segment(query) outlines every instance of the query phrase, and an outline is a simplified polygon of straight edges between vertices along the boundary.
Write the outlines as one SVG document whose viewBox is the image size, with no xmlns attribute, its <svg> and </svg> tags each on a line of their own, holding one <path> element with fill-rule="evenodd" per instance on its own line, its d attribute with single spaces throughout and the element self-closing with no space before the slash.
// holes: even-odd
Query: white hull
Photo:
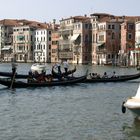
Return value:
<svg viewBox="0 0 140 140">
<path fill-rule="evenodd" d="M 123 105 L 125 107 L 132 111 L 136 116 L 140 116 L 140 84 L 139 87 L 135 96 L 128 99 L 127 100 Z"/>
<path fill-rule="evenodd" d="M 124 106 L 127 108 L 137 116 L 140 116 L 140 98 L 137 98 L 133 97 L 129 99 L 125 102 Z"/>
<path fill-rule="evenodd" d="M 43 64 L 33 64 L 31 67 L 31 71 L 33 72 L 37 71 L 39 74 L 43 72 L 41 71 L 46 71 L 46 66 Z"/>
</svg>

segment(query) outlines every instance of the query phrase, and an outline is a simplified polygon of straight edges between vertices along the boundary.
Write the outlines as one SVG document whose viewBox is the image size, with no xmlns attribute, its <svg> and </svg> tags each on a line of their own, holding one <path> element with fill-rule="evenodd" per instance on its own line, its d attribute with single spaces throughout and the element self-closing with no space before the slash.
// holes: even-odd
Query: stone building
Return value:
<svg viewBox="0 0 140 140">
<path fill-rule="evenodd" d="M 101 13 L 94 13 L 96 14 L 91 14 L 92 33 L 92 63 L 97 64 L 116 64 L 118 61 L 118 53 L 120 49 L 120 24 L 122 23 L 122 19 L 118 19 L 118 18 L 112 15 Z"/>
<path fill-rule="evenodd" d="M 14 58 L 15 58 L 17 62 L 32 62 L 33 60 L 33 56 L 34 42 L 34 38 L 35 28 L 33 27 L 21 25 L 21 26 L 14 27 L 13 30 L 13 52 Z"/>
<path fill-rule="evenodd" d="M 37 62 L 45 62 L 50 63 L 51 61 L 51 37 L 52 29 L 47 28 L 49 29 L 42 28 L 44 29 L 39 29 L 35 30 L 35 42 L 34 46 L 35 44 L 34 49 L 34 61 Z"/>
<path fill-rule="evenodd" d="M 63 61 L 63 60 L 67 59 L 69 62 L 74 63 L 89 63 L 91 60 L 91 35 L 90 24 L 91 26 L 90 21 L 90 17 L 89 19 L 86 15 L 84 16 L 79 16 L 71 17 L 66 19 L 62 19 L 60 22 L 59 37 L 59 47 L 58 51 L 59 59 Z"/>
<path fill-rule="evenodd" d="M 140 19 L 136 19 L 138 20 L 135 22 L 135 49 L 133 53 L 134 55 L 134 65 L 136 66 L 140 66 Z"/>
</svg>

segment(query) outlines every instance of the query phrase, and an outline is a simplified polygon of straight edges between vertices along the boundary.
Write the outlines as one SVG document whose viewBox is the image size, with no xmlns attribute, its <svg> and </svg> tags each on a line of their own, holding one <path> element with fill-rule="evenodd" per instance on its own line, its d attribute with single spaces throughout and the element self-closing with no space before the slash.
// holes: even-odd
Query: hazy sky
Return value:
<svg viewBox="0 0 140 140">
<path fill-rule="evenodd" d="M 56 19 L 58 23 L 62 18 L 67 18 L 71 16 L 85 15 L 90 16 L 90 14 L 97 13 L 107 13 L 116 15 L 121 16 L 121 15 L 136 16 L 140 16 L 140 0 L 0 0 L 0 19 L 21 19 L 34 20 L 44 22 L 50 22 L 54 19 Z"/>
</svg>

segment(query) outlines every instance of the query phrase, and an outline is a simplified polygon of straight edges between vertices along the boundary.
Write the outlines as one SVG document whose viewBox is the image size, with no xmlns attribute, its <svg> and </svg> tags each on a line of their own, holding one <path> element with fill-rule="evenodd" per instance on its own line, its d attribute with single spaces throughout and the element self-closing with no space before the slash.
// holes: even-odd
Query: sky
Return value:
<svg viewBox="0 0 140 140">
<path fill-rule="evenodd" d="M 42 22 L 48 22 L 46 23 L 52 22 L 53 19 L 56 19 L 57 22 L 63 18 L 68 18 L 71 16 L 80 16 L 78 15 L 84 16 L 85 14 L 90 17 L 90 14 L 97 13 L 105 13 L 112 14 L 118 16 L 126 15 L 127 16 L 140 16 L 140 0 L 0 0 L 0 20 L 5 19 L 24 19 L 37 21 Z"/>
</svg>

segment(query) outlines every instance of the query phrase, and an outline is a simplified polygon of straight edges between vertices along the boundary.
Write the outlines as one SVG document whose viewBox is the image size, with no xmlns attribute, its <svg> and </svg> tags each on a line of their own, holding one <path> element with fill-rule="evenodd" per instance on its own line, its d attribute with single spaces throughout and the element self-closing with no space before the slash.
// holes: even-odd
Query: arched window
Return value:
<svg viewBox="0 0 140 140">
<path fill-rule="evenodd" d="M 115 33 L 112 33 L 112 39 L 115 39 Z"/>
</svg>

